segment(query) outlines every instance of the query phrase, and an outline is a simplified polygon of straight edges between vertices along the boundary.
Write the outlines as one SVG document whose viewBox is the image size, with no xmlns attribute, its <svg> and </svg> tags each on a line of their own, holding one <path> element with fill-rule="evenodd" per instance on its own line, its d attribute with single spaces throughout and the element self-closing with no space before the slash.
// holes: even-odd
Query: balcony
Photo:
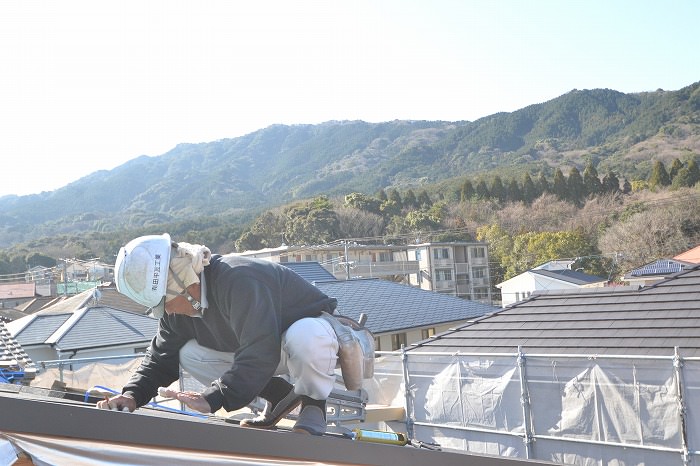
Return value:
<svg viewBox="0 0 700 466">
<path fill-rule="evenodd" d="M 434 285 L 434 289 L 435 291 L 444 290 L 450 290 L 455 288 L 455 281 L 453 280 L 436 280 Z"/>
<path fill-rule="evenodd" d="M 385 262 L 376 262 L 362 263 L 350 262 L 350 278 L 370 278 L 397 275 L 418 274 L 420 270 L 419 261 L 389 261 Z M 347 275 L 346 266 L 341 263 L 334 263 L 332 264 L 324 264 L 324 267 L 332 273 L 337 279 L 348 279 Z"/>
</svg>

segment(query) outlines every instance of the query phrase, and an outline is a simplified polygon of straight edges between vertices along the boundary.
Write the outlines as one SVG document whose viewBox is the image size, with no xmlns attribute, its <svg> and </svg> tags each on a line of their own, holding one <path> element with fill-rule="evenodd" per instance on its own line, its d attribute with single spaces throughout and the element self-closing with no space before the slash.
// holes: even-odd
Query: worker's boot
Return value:
<svg viewBox="0 0 700 466">
<path fill-rule="evenodd" d="M 266 405 L 261 414 L 254 418 L 250 419 L 245 419 L 240 422 L 240 426 L 266 429 L 272 429 L 281 419 L 298 406 L 301 400 L 299 395 L 295 394 L 293 385 L 279 377 L 273 377 L 263 389 L 258 396 L 266 400 Z"/>
<path fill-rule="evenodd" d="M 293 428 L 294 432 L 316 435 L 324 435 L 327 429 L 326 406 L 326 400 L 316 400 L 302 394 L 301 399 L 301 411 Z"/>
</svg>

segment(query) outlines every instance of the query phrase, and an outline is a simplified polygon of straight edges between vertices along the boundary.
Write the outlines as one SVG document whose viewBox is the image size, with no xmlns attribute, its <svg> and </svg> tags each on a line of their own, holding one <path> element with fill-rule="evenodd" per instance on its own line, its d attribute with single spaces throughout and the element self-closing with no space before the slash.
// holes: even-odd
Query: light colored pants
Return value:
<svg viewBox="0 0 700 466">
<path fill-rule="evenodd" d="M 319 400 L 327 399 L 335 384 L 335 369 L 337 361 L 338 343 L 335 333 L 329 323 L 320 318 L 303 318 L 291 325 L 282 336 L 281 358 L 275 375 L 287 375 L 294 386 L 295 393 Z M 179 352 L 180 366 L 201 383 L 207 386 L 232 367 L 235 354 L 213 350 L 202 346 L 194 340 L 190 340 Z"/>
</svg>

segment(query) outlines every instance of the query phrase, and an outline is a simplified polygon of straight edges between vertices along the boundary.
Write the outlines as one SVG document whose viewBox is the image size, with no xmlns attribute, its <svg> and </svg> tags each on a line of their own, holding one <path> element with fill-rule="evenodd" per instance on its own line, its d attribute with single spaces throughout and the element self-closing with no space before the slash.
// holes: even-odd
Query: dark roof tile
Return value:
<svg viewBox="0 0 700 466">
<path fill-rule="evenodd" d="M 512 305 L 496 313 L 484 316 L 475 323 L 462 326 L 419 344 L 410 351 L 459 351 L 464 353 L 479 352 L 515 352 L 520 345 L 527 354 L 550 353 L 633 355 L 672 355 L 678 346 L 683 356 L 700 356 L 700 266 L 694 266 L 649 287 L 627 287 L 583 289 L 533 294 L 529 299 Z"/>
</svg>

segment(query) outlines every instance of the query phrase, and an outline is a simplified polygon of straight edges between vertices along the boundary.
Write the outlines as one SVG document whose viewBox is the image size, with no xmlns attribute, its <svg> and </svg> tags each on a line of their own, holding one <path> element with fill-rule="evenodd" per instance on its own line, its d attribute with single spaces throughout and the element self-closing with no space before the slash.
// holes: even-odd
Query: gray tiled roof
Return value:
<svg viewBox="0 0 700 466">
<path fill-rule="evenodd" d="M 294 271 L 307 281 L 313 283 L 319 281 L 336 280 L 335 276 L 317 262 L 311 261 L 304 262 L 287 262 L 280 264 Z"/>
<path fill-rule="evenodd" d="M 18 342 L 27 347 L 34 345 L 41 345 L 65 322 L 71 317 L 72 312 L 64 312 L 59 314 L 37 314 L 14 321 L 8 324 L 8 328 L 13 332 Z"/>
<path fill-rule="evenodd" d="M 13 362 L 22 367 L 33 366 L 31 359 L 27 354 L 22 347 L 11 334 L 3 322 L 0 322 L 0 363 L 8 363 Z"/>
<path fill-rule="evenodd" d="M 157 331 L 158 320 L 151 317 L 135 313 L 103 306 L 94 306 L 77 310 L 73 312 L 66 311 L 58 313 L 39 313 L 8 324 L 8 328 L 13 332 L 17 341 L 24 346 L 50 344 L 55 345 L 58 350 L 64 351 L 111 346 L 139 344 L 148 344 Z"/>
<path fill-rule="evenodd" d="M 361 313 L 366 314 L 368 318 L 366 326 L 374 333 L 378 334 L 414 328 L 422 328 L 434 325 L 462 321 L 482 316 L 500 309 L 492 306 L 451 296 L 379 279 L 358 279 L 323 282 L 317 282 L 316 286 L 326 294 L 339 300 L 337 312 L 348 317 L 358 320 Z"/>
<path fill-rule="evenodd" d="M 113 285 L 108 287 L 101 287 L 96 290 L 90 289 L 78 294 L 56 301 L 50 305 L 42 308 L 40 313 L 53 312 L 51 313 L 69 312 L 90 305 L 101 305 L 113 308 L 141 314 L 146 314 L 148 308 L 139 304 L 122 294 L 118 292 Z M 97 294 L 98 299 L 94 299 Z"/>
<path fill-rule="evenodd" d="M 538 269 L 534 269 L 529 272 L 536 274 L 578 285 L 584 285 L 606 281 L 606 279 L 601 277 L 595 276 L 580 272 L 568 269 L 554 270 Z"/>
<path fill-rule="evenodd" d="M 673 355 L 675 346 L 679 347 L 683 357 L 700 356 L 700 266 L 694 266 L 654 285 L 646 287 L 610 287 L 551 291 L 534 293 L 530 298 L 512 305 L 495 314 L 487 316 L 421 344 L 417 350 L 456 352 L 515 353 L 519 345 L 528 353 L 640 355 Z"/>
<path fill-rule="evenodd" d="M 147 345 L 157 332 L 158 320 L 151 317 L 105 307 L 91 307 L 85 309 L 70 327 L 64 329 L 60 335 L 54 335 L 52 338 L 57 348 L 63 351 L 142 343 Z"/>
</svg>

